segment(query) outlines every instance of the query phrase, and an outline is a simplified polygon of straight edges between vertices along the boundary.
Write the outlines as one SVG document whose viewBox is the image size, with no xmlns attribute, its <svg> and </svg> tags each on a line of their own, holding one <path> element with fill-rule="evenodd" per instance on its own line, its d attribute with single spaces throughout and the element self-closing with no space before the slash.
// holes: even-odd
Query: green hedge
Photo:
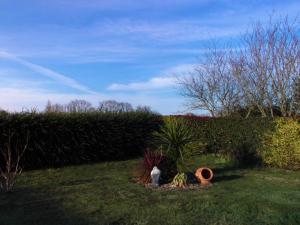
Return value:
<svg viewBox="0 0 300 225">
<path fill-rule="evenodd" d="M 207 144 L 207 150 L 210 152 L 220 152 L 231 157 L 235 159 L 239 162 L 249 164 L 254 163 L 257 159 L 256 151 L 260 146 L 262 142 L 262 136 L 264 133 L 274 129 L 274 124 L 272 120 L 259 118 L 244 119 L 236 118 L 218 118 L 218 119 L 210 121 L 203 126 L 199 130 L 200 140 L 202 137 L 203 142 Z"/>
<path fill-rule="evenodd" d="M 17 143 L 23 143 L 29 133 L 29 143 L 23 159 L 25 169 L 32 169 L 50 167 L 58 167 L 68 165 L 109 160 L 117 160 L 140 156 L 147 145 L 149 138 L 154 131 L 158 130 L 162 122 L 161 116 L 155 114 L 138 112 L 131 112 L 129 113 L 54 113 L 46 114 L 24 113 L 8 114 L 4 113 L 0 114 L 0 146 L 2 150 L 8 139 L 7 136 L 8 132 L 13 133 L 12 143 L 14 147 Z"/>
<path fill-rule="evenodd" d="M 190 125 L 194 128 L 194 132 L 198 140 L 205 145 L 205 153 L 220 153 L 233 159 L 239 164 L 243 165 L 258 164 L 260 163 L 260 157 L 257 153 L 257 149 L 261 146 L 264 133 L 274 130 L 275 125 L 273 120 L 264 118 L 253 118 L 245 119 L 236 117 L 232 118 L 209 118 L 195 117 L 185 117 Z"/>
<path fill-rule="evenodd" d="M 208 153 L 220 153 L 233 159 L 239 164 L 245 166 L 255 164 L 261 164 L 288 169 L 300 169 L 300 125 L 298 119 L 289 119 L 277 118 L 273 119 L 269 118 L 253 117 L 248 119 L 240 118 L 214 118 L 187 116 L 186 119 L 190 125 L 194 128 L 194 132 L 198 140 L 206 146 L 204 150 Z"/>
</svg>

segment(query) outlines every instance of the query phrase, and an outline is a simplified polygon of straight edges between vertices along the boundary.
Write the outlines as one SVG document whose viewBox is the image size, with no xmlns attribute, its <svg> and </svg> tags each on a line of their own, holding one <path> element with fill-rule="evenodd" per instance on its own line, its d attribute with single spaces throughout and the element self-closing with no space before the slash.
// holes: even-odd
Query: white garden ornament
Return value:
<svg viewBox="0 0 300 225">
<path fill-rule="evenodd" d="M 157 186 L 159 186 L 159 180 L 161 173 L 161 171 L 155 166 L 154 166 L 151 172 L 152 185 Z"/>
</svg>

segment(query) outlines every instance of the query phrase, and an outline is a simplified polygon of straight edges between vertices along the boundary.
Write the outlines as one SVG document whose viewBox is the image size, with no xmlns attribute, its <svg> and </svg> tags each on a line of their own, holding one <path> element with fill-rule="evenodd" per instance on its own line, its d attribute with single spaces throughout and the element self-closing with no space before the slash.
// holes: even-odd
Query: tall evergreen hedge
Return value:
<svg viewBox="0 0 300 225">
<path fill-rule="evenodd" d="M 243 165 L 255 164 L 260 163 L 260 158 L 256 151 L 262 144 L 264 134 L 273 130 L 275 126 L 274 120 L 267 118 L 253 117 L 246 119 L 237 117 L 219 118 L 214 118 L 190 116 L 185 116 L 186 120 L 194 129 L 194 133 L 199 141 L 205 145 L 205 151 L 209 153 L 220 153 L 230 157 L 240 164 Z"/>
<path fill-rule="evenodd" d="M 205 151 L 207 152 L 220 153 L 230 157 L 243 166 L 258 164 L 263 164 L 288 169 L 300 169 L 300 148 L 299 144 L 300 136 L 300 120 L 296 118 L 271 118 L 251 117 L 247 119 L 238 117 L 218 118 L 201 117 L 189 116 L 185 116 L 186 120 L 194 129 L 194 133 L 199 141 L 205 145 Z"/>
<path fill-rule="evenodd" d="M 39 114 L 35 113 L 18 113 L 12 114 L 0 113 L 0 146 L 2 150 L 7 142 L 9 133 L 13 134 L 12 143 L 12 147 L 19 143 L 24 143 L 28 134 L 29 138 L 28 147 L 23 158 L 24 169 L 32 169 L 50 167 L 54 167 L 100 161 L 125 159 L 140 156 L 145 148 L 152 132 L 156 131 L 162 123 L 162 117 L 155 114 L 138 112 L 122 113 L 96 113 L 43 113 Z"/>
</svg>

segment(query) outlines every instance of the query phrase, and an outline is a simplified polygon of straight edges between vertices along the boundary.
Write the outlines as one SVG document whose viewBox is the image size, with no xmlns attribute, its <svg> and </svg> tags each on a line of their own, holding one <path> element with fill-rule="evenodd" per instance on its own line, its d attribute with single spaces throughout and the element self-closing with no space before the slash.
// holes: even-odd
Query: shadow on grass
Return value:
<svg viewBox="0 0 300 225">
<path fill-rule="evenodd" d="M 91 215 L 87 215 L 83 213 L 77 213 L 64 207 L 64 201 L 65 203 L 64 195 L 57 195 L 48 190 L 29 188 L 19 188 L 14 191 L 9 193 L 4 193 L 0 192 L 0 225 L 133 225 L 130 221 L 129 217 L 119 218 L 106 222 L 100 218 L 103 216 L 101 211 L 97 210 L 98 221 L 94 221 Z"/>
<path fill-rule="evenodd" d="M 230 173 L 235 172 L 239 170 L 243 169 L 243 168 L 233 165 L 231 166 L 220 167 L 212 168 L 214 175 L 218 175 L 226 173 Z"/>
<path fill-rule="evenodd" d="M 234 180 L 239 179 L 243 177 L 244 171 L 251 169 L 260 168 L 260 165 L 244 166 L 233 165 L 235 164 L 232 165 L 223 167 L 212 168 L 212 169 L 214 173 L 214 179 L 213 177 L 214 182 L 221 182 Z"/>
<path fill-rule="evenodd" d="M 221 182 L 234 180 L 242 178 L 244 176 L 238 175 L 220 175 L 213 178 L 214 183 L 215 182 Z"/>
<path fill-rule="evenodd" d="M 68 210 L 63 208 L 63 198 L 54 196 L 50 193 L 44 190 L 24 188 L 25 189 L 17 189 L 13 192 L 9 193 L 0 193 L 0 224 L 11 225 L 25 225 L 29 224 L 34 225 L 83 225 L 91 224 L 86 219 L 74 214 Z"/>
<path fill-rule="evenodd" d="M 233 165 L 229 165 L 221 167 L 214 167 L 212 168 L 214 173 L 218 174 L 229 173 L 233 173 L 239 171 L 241 172 L 245 170 L 249 170 L 258 168 L 262 168 L 261 164 L 253 165 L 241 165 L 231 164 Z"/>
</svg>

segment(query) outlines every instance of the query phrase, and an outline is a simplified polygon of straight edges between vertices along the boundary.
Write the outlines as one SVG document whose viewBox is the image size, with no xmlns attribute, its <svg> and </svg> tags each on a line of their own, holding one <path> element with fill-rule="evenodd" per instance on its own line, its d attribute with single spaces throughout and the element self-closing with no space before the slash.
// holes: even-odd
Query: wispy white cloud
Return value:
<svg viewBox="0 0 300 225">
<path fill-rule="evenodd" d="M 4 51 L 0 51 L 0 58 L 4 58 L 18 63 L 32 70 L 37 73 L 55 80 L 64 85 L 83 92 L 91 94 L 97 94 L 89 88 L 79 83 L 73 79 L 63 74 L 54 71 L 47 68 L 30 62 Z"/>
<path fill-rule="evenodd" d="M 187 75 L 193 72 L 195 68 L 198 65 L 194 64 L 180 64 L 175 66 L 162 70 L 161 75 L 168 76 L 178 76 Z"/>
<path fill-rule="evenodd" d="M 175 78 L 171 77 L 155 77 L 145 82 L 134 82 L 127 84 L 120 84 L 116 83 L 112 84 L 108 87 L 108 90 L 115 91 L 133 91 L 150 90 L 166 88 L 169 88 L 174 85 L 175 81 Z"/>
<path fill-rule="evenodd" d="M 196 65 L 194 64 L 184 64 L 169 68 L 168 68 L 162 71 L 160 76 L 156 76 L 151 78 L 148 80 L 141 82 L 133 82 L 126 84 L 114 83 L 110 85 L 109 85 L 107 89 L 111 91 L 140 91 L 155 90 L 169 88 L 174 88 L 177 82 L 177 76 L 182 76 L 187 75 L 192 72 Z"/>
<path fill-rule="evenodd" d="M 198 19 L 165 21 L 150 22 L 146 21 L 139 21 L 127 19 L 120 19 L 118 20 L 107 20 L 94 24 L 91 31 L 95 35 L 101 36 L 122 37 L 126 36 L 129 40 L 138 41 L 142 43 L 148 40 L 160 41 L 163 43 L 177 43 L 206 40 L 213 38 L 228 37 L 230 36 L 239 35 L 241 31 L 245 26 L 243 23 L 235 26 L 224 25 L 224 21 L 221 20 L 212 24 L 207 20 Z"/>
</svg>

